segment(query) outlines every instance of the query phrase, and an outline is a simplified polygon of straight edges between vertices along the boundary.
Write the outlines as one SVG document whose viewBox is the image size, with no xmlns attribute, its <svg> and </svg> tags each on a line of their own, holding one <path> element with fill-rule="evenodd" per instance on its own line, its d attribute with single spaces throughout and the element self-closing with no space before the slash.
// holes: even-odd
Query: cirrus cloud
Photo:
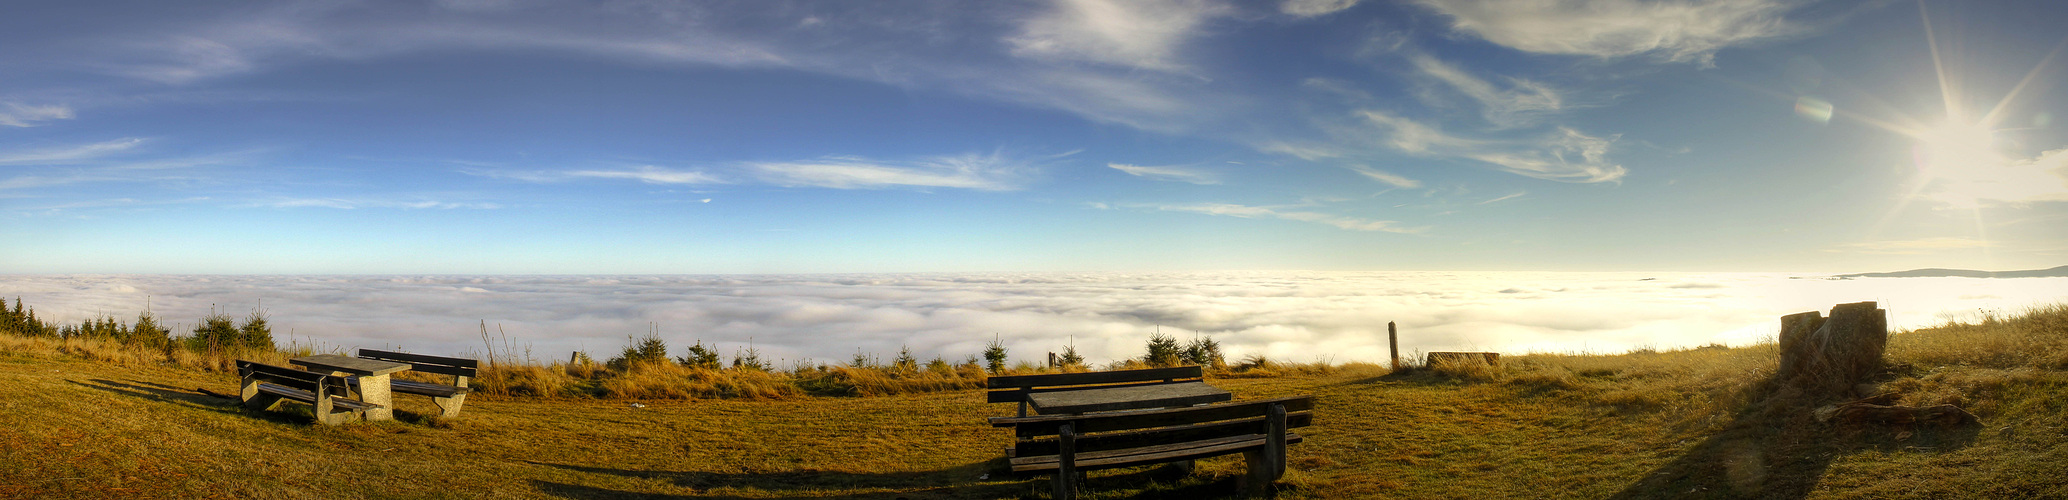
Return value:
<svg viewBox="0 0 2068 500">
<path fill-rule="evenodd" d="M 1733 45 L 1791 34 L 1798 29 L 1782 17 L 1800 2 L 1783 0 L 1420 0 L 1416 2 L 1451 18 L 1453 30 L 1478 36 L 1492 43 L 1528 52 L 1606 57 L 1654 54 L 1666 61 L 1711 65 L 1715 52 Z"/>
</svg>

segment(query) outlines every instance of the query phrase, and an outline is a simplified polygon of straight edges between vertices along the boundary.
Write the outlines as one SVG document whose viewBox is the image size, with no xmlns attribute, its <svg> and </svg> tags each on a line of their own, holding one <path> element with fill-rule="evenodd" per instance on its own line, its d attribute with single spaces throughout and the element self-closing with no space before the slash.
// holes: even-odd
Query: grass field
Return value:
<svg viewBox="0 0 2068 500">
<path fill-rule="evenodd" d="M 1000 473 L 1008 434 L 982 421 L 1012 411 L 1005 405 L 984 405 L 981 390 L 965 389 L 858 397 L 782 395 L 756 399 L 648 400 L 477 396 L 459 419 L 437 419 L 426 397 L 400 397 L 401 421 L 325 428 L 292 411 L 255 413 L 195 390 L 235 393 L 234 375 L 163 363 L 128 363 L 16 341 L 0 348 L 0 498 L 1043 498 L 1049 484 Z M 1897 334 L 1891 340 L 1883 389 L 1900 392 L 1908 404 L 1953 403 L 1978 415 L 1982 425 L 1957 428 L 1836 428 L 1813 422 L 1807 409 L 1776 406 L 1768 383 L 1777 356 L 1771 345 L 1606 356 L 1540 355 L 1510 357 L 1499 369 L 1421 370 L 1396 374 L 1368 364 L 1283 371 L 1279 376 L 1210 378 L 1242 399 L 1298 394 L 1318 395 L 1317 423 L 1289 453 L 1290 471 L 1275 487 L 1279 498 L 2068 498 L 2068 308 L 2056 306 L 2020 316 Z M 1206 459 L 1191 476 L 1164 467 L 1093 472 L 1087 484 L 1089 498 L 1191 498 L 1232 493 L 1241 457 Z"/>
</svg>

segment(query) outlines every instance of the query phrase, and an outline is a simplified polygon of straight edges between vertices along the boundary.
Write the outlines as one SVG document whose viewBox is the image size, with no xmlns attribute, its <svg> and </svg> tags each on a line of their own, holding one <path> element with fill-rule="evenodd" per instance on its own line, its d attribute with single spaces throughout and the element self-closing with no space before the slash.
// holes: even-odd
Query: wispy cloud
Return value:
<svg viewBox="0 0 2068 500">
<path fill-rule="evenodd" d="M 808 161 L 786 162 L 751 162 L 743 165 L 744 170 L 762 182 L 782 186 L 845 189 L 875 189 L 904 186 L 919 187 L 940 187 L 998 191 L 1018 189 L 1034 168 L 1031 163 L 994 153 L 988 155 L 972 154 L 934 157 L 902 162 L 881 161 L 854 157 L 831 157 Z"/>
<path fill-rule="evenodd" d="M 1612 57 L 1653 54 L 1667 61 L 1710 64 L 1715 52 L 1733 45 L 1790 34 L 1798 30 L 1782 16 L 1802 2 L 1787 0 L 1536 0 L 1514 1 L 1488 0 L 1417 0 L 1421 4 L 1451 18 L 1453 30 L 1479 36 L 1490 42 L 1527 52 Z"/>
<path fill-rule="evenodd" d="M 48 121 L 74 118 L 74 112 L 69 106 L 53 104 L 37 105 L 29 105 L 16 102 L 0 103 L 0 126 L 21 127 L 33 127 Z"/>
<path fill-rule="evenodd" d="M 1177 166 L 1142 166 L 1114 163 L 1108 163 L 1108 167 L 1136 176 L 1157 180 L 1183 182 L 1204 185 L 1220 184 L 1220 180 L 1217 175 L 1211 172 L 1197 170 L 1191 167 Z"/>
<path fill-rule="evenodd" d="M 276 208 L 327 208 L 347 210 L 370 208 L 417 209 L 479 209 L 486 210 L 503 208 L 501 204 L 484 202 L 461 202 L 430 200 L 409 200 L 350 198 L 283 198 L 271 201 L 258 203 L 257 206 Z"/>
<path fill-rule="evenodd" d="M 1335 215 L 1303 210 L 1286 211 L 1271 207 L 1218 203 L 1192 204 L 1158 205 L 1154 209 L 1163 211 L 1184 212 L 1257 219 L 1262 218 L 1290 220 L 1323 224 L 1354 231 L 1375 231 L 1408 234 L 1424 233 L 1428 227 L 1402 227 L 1398 221 L 1375 220 Z"/>
<path fill-rule="evenodd" d="M 1232 8 L 1213 0 L 1058 0 L 1048 11 L 1025 20 L 1019 33 L 1005 39 L 1014 55 L 1039 59 L 1084 61 L 1151 70 L 1174 71 L 1185 68 L 1177 53 L 1182 43 L 1198 33 L 1199 26 L 1212 18 L 1232 13 Z"/>
<path fill-rule="evenodd" d="M 175 85 L 264 71 L 310 59 L 365 60 L 436 51 L 551 51 L 650 64 L 792 69 L 912 88 L 938 90 L 1062 110 L 1098 121 L 1169 133 L 1197 127 L 1210 90 L 1184 64 L 1180 48 L 1211 20 L 1234 12 L 1220 2 L 1196 0 L 1143 1 L 1067 0 L 1032 13 L 1017 8 L 911 4 L 895 10 L 871 5 L 823 4 L 807 10 L 775 1 L 722 6 L 696 3 L 625 3 L 599 8 L 539 4 L 493 9 L 449 6 L 405 16 L 353 4 L 280 5 L 225 14 L 208 22 L 115 37 L 83 64 L 113 74 Z M 1011 56 L 973 50 L 968 47 L 1004 45 Z M 1217 102 L 1239 102 L 1221 95 Z"/>
<path fill-rule="evenodd" d="M 632 179 L 651 184 L 708 184 L 723 183 L 721 179 L 700 171 L 670 169 L 649 165 L 623 170 L 581 170 L 565 172 L 567 176 L 582 177 L 624 179 Z M 496 175 L 505 177 L 526 180 L 543 180 L 548 177 L 527 174 L 521 173 L 502 173 Z"/>
<path fill-rule="evenodd" d="M 0 165 L 50 165 L 73 164 L 131 150 L 144 143 L 144 139 L 134 138 L 120 139 L 80 145 L 13 151 L 0 151 Z"/>
<path fill-rule="evenodd" d="M 1313 17 L 1331 14 L 1347 9 L 1356 5 L 1360 0 L 1284 0 L 1280 5 L 1280 12 L 1289 15 L 1300 17 Z"/>
<path fill-rule="evenodd" d="M 1424 186 L 1420 181 L 1408 178 L 1360 164 L 1346 164 L 1345 167 L 1361 175 L 1392 186 L 1405 189 L 1415 189 Z"/>
<path fill-rule="evenodd" d="M 1520 191 L 1515 193 L 1487 200 L 1479 202 L 1476 205 L 1487 205 L 1499 202 L 1522 197 L 1528 194 L 1526 191 Z"/>
<path fill-rule="evenodd" d="M 1524 79 L 1508 78 L 1506 88 L 1500 88 L 1453 65 L 1424 54 L 1416 54 L 1408 57 L 1412 64 L 1424 75 L 1441 82 L 1478 103 L 1483 116 L 1488 122 L 1500 127 L 1507 128 L 1533 124 L 1540 114 L 1562 110 L 1565 104 L 1559 92 L 1545 85 Z"/>
<path fill-rule="evenodd" d="M 1617 181 L 1627 174 L 1627 170 L 1607 158 L 1617 134 L 1604 137 L 1590 136 L 1568 127 L 1559 127 L 1553 133 L 1530 140 L 1487 140 L 1456 137 L 1419 122 L 1374 110 L 1361 110 L 1357 114 L 1365 120 L 1369 129 L 1383 134 L 1382 144 L 1406 153 L 1427 156 L 1465 159 L 1492 165 L 1509 172 L 1536 178 L 1566 182 L 1588 183 Z M 1362 135 L 1367 132 L 1356 130 L 1342 131 L 1338 134 Z"/>
</svg>

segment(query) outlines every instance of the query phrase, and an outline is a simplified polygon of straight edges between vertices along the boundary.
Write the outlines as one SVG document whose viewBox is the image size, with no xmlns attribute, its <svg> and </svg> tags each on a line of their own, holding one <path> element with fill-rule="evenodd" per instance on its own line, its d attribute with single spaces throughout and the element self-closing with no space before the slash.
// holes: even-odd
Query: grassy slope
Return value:
<svg viewBox="0 0 2068 500">
<path fill-rule="evenodd" d="M 1007 498 L 1045 496 L 1045 480 L 1013 480 L 995 472 L 1008 435 L 981 422 L 1010 408 L 984 405 L 978 390 L 859 398 L 795 398 L 777 401 L 665 401 L 634 409 L 624 401 L 519 399 L 470 401 L 464 417 L 323 428 L 289 412 L 250 413 L 192 390 L 235 391 L 232 376 L 166 367 L 118 367 L 61 357 L 0 354 L 0 497 L 446 498 L 801 497 Z M 1323 400 L 1307 443 L 1293 447 L 1281 498 L 1540 498 L 1544 497 L 1699 498 L 2068 497 L 2068 357 L 1994 359 L 1990 351 L 1961 354 L 1983 340 L 1951 342 L 1924 334 L 1970 335 L 1958 328 L 1899 335 L 1892 341 L 1889 389 L 1905 393 L 1908 404 L 1955 402 L 1979 415 L 1984 425 L 1960 429 L 1837 429 L 1809 422 L 1804 412 L 1767 405 L 1774 352 L 1771 346 L 1618 356 L 1520 356 L 1499 373 L 1401 374 L 1352 369 L 1329 374 L 1211 381 L 1244 399 L 1310 392 Z M 1126 469 L 1092 474 L 1091 497 L 1196 497 L 1232 490 L 1240 457 L 1204 460 L 1197 474 L 1177 478 L 1167 469 Z M 2041 338 L 2068 339 L 2068 313 L 2057 309 Z M 403 397 L 404 412 L 430 413 L 426 398 Z M 2021 347 L 2058 355 L 2063 339 Z"/>
</svg>

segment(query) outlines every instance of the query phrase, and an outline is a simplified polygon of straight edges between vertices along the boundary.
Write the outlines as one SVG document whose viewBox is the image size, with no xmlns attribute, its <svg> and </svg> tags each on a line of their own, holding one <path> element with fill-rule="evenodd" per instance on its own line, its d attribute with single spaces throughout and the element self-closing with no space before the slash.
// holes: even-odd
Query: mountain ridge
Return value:
<svg viewBox="0 0 2068 500">
<path fill-rule="evenodd" d="M 1839 278 L 1881 277 L 1959 277 L 1982 278 L 2020 278 L 2043 277 L 2068 277 L 2068 265 L 2046 269 L 2007 271 L 1987 271 L 1939 268 L 1927 268 L 1893 272 L 1844 274 L 1833 276 Z"/>
</svg>

